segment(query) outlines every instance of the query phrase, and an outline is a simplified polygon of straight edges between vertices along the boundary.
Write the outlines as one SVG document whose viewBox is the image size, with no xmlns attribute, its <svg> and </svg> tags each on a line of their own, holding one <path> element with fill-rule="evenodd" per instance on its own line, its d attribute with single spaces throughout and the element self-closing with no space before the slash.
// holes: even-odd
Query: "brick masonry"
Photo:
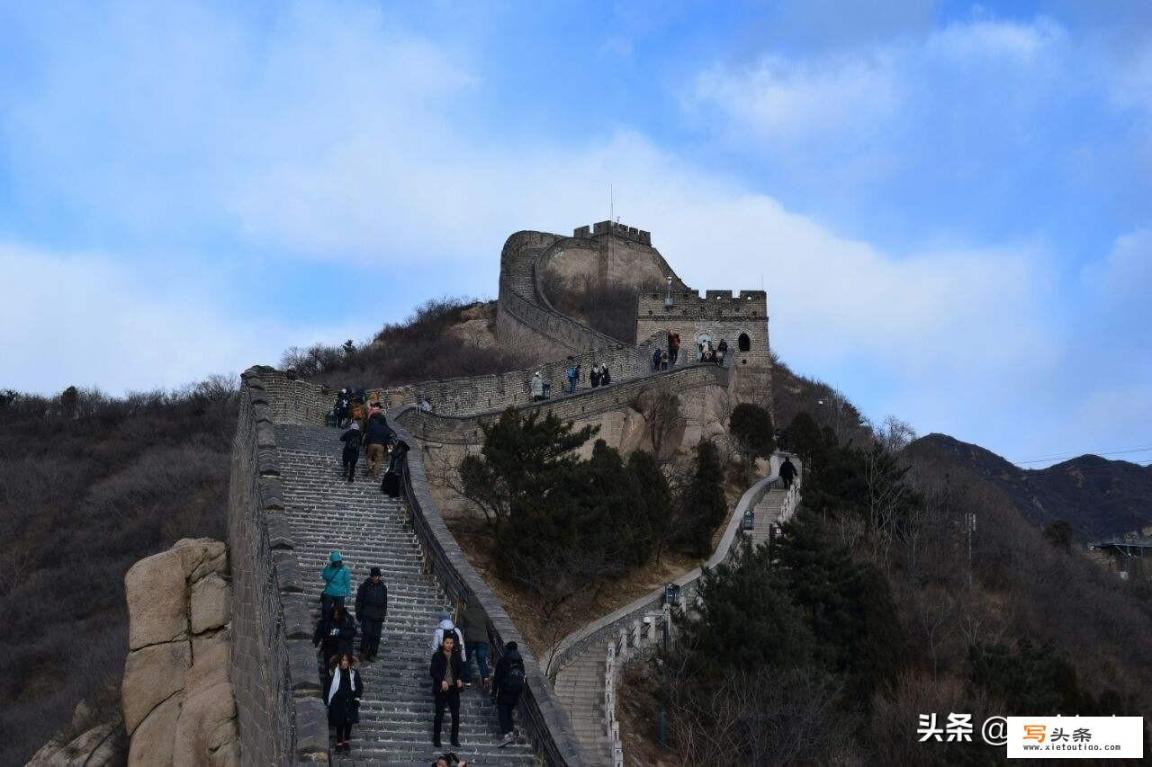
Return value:
<svg viewBox="0 0 1152 767">
<path fill-rule="evenodd" d="M 237 703 L 242 759 L 248 765 L 328 764 L 326 715 L 315 673 L 305 671 L 315 664 L 307 618 L 285 609 L 283 596 L 302 591 L 292 538 L 284 514 L 283 496 L 277 459 L 273 401 L 279 399 L 265 389 L 256 367 L 243 374 L 242 400 L 234 443 L 229 505 L 229 546 L 233 577 L 233 681 Z"/>
</svg>

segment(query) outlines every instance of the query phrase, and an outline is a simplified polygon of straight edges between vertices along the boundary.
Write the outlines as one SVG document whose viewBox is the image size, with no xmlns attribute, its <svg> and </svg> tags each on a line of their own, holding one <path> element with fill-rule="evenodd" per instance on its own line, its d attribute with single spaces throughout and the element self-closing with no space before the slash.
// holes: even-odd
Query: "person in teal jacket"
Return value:
<svg viewBox="0 0 1152 767">
<path fill-rule="evenodd" d="M 321 573 L 326 585 L 321 595 L 322 617 L 326 619 L 331 613 L 333 607 L 338 604 L 344 606 L 345 600 L 351 593 L 351 577 L 350 570 L 343 564 L 341 554 L 337 551 L 332 551 L 329 557 L 329 563 Z"/>
</svg>

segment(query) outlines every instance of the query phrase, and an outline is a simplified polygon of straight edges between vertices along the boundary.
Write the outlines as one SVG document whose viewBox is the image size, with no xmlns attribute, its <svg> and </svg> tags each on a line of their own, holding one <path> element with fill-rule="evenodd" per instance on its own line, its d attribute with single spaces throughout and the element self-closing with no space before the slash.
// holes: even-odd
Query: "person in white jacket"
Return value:
<svg viewBox="0 0 1152 767">
<path fill-rule="evenodd" d="M 440 649 L 443 643 L 443 638 L 446 631 L 455 633 L 456 638 L 455 648 L 460 652 L 462 664 L 467 662 L 464 645 L 464 638 L 461 630 L 455 626 L 448 612 L 442 612 L 440 616 L 441 619 L 433 635 L 431 647 L 431 652 L 435 652 Z"/>
</svg>

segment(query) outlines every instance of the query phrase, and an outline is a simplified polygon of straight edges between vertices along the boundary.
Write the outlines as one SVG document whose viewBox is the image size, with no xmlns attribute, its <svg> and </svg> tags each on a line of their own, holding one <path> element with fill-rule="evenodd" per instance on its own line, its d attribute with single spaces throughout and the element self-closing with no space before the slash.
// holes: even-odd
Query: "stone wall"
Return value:
<svg viewBox="0 0 1152 767">
<path fill-rule="evenodd" d="M 602 388 L 578 390 L 576 394 L 536 403 L 529 402 L 519 409 L 523 413 L 533 412 L 552 413 L 564 421 L 580 421 L 614 410 L 626 409 L 645 390 L 661 388 L 676 392 L 685 392 L 701 386 L 727 387 L 729 370 L 713 365 L 693 365 L 631 379 L 625 382 Z M 479 444 L 483 438 L 480 425 L 496 419 L 502 410 L 466 416 L 454 416 L 441 413 L 426 413 L 412 407 L 403 411 L 398 417 L 401 425 L 423 441 L 447 444 Z"/>
<path fill-rule="evenodd" d="M 404 412 L 393 413 L 390 419 L 397 427 L 398 436 L 412 445 L 404 469 L 404 482 L 414 530 L 429 566 L 452 601 L 479 604 L 486 613 L 493 665 L 508 642 L 515 641 L 524 660 L 527 684 L 517 707 L 517 718 L 540 756 L 552 767 L 577 767 L 583 763 L 566 713 L 557 701 L 535 657 L 494 593 L 469 563 L 445 523 L 431 494 L 421 455 L 420 442 L 400 425 L 405 421 Z M 409 406 L 407 412 L 415 410 Z"/>
<path fill-rule="evenodd" d="M 771 384 L 772 370 L 766 293 L 762 291 L 742 291 L 734 295 L 732 291 L 710 290 L 702 295 L 692 291 L 671 292 L 671 304 L 665 292 L 642 293 L 639 298 L 637 324 L 639 337 L 656 337 L 666 346 L 668 333 L 675 332 L 681 335 L 681 358 L 691 362 L 698 358 L 697 341 L 703 336 L 709 337 L 714 347 L 723 338 L 729 343 L 725 365 L 733 370 L 732 389 L 736 401 L 760 404 L 771 413 L 773 409 Z M 748 351 L 740 351 L 740 335 L 748 336 Z"/>
<path fill-rule="evenodd" d="M 259 368 L 252 368 L 243 375 L 240 412 L 234 444 L 229 506 L 229 547 L 232 559 L 233 593 L 233 681 L 238 709 L 242 759 L 245 764 L 260 765 L 328 763 L 328 730 L 311 640 L 311 628 L 301 595 L 303 591 L 290 530 L 284 515 L 274 427 L 274 408 L 295 424 L 307 419 L 290 411 L 303 389 L 286 379 L 269 376 L 271 389 L 266 389 Z"/>
</svg>

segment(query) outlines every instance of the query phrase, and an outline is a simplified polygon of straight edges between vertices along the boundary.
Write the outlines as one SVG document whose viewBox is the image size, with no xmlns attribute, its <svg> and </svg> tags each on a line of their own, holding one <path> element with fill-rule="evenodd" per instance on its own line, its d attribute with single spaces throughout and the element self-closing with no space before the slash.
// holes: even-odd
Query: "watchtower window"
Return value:
<svg viewBox="0 0 1152 767">
<path fill-rule="evenodd" d="M 750 352 L 751 344 L 749 336 L 745 333 L 741 333 L 738 338 L 738 348 L 740 352 Z"/>
</svg>

